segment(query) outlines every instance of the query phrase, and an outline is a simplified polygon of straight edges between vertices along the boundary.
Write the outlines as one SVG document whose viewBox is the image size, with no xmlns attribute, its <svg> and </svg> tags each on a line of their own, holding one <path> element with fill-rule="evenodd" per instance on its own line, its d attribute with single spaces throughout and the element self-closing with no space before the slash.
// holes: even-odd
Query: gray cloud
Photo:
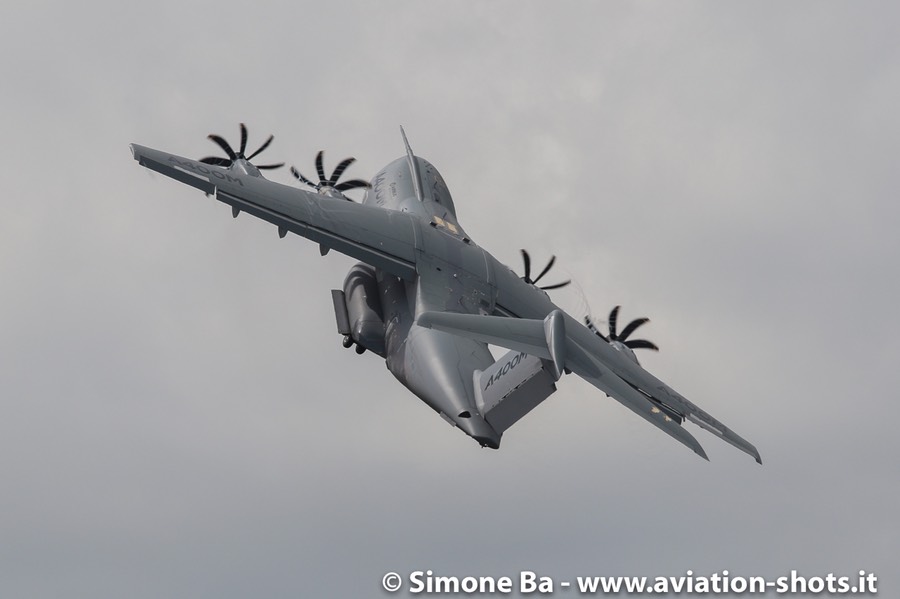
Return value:
<svg viewBox="0 0 900 599">
<path fill-rule="evenodd" d="M 394 3 L 158 4 L 40 4 L 16 7 L 0 26 L 0 74 L 4 80 L 3 217 L 0 221 L 0 478 L 0 584 L 9 596 L 377 596 L 383 572 L 431 568 L 445 574 L 513 575 L 523 568 L 554 576 L 731 572 L 763 575 L 877 572 L 889 597 L 898 536 L 896 463 L 897 303 L 896 168 L 900 66 L 891 28 L 897 10 L 834 3 L 626 5 L 507 3 Z M 472 237 L 516 269 L 520 246 L 546 257 L 555 252 L 600 318 L 619 302 L 629 317 L 652 316 L 646 333 L 663 351 L 643 359 L 648 368 L 758 445 L 765 467 L 699 431 L 712 462 L 703 462 L 580 381 L 565 379 L 556 395 L 506 435 L 500 452 L 481 451 L 395 382 L 379 360 L 340 349 L 327 290 L 340 284 L 350 261 L 290 237 L 280 241 L 273 230 L 135 165 L 126 147 L 131 141 L 197 157 L 215 151 L 206 133 L 234 136 L 242 119 L 256 141 L 276 133 L 269 157 L 308 167 L 319 148 L 331 159 L 355 154 L 354 174 L 367 176 L 402 152 L 397 126 L 405 124 L 414 149 L 440 167 Z"/>
</svg>

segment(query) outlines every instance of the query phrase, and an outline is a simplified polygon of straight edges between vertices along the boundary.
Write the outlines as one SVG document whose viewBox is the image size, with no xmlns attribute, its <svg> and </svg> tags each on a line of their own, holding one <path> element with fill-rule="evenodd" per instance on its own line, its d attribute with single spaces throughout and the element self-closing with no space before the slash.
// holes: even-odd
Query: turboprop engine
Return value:
<svg viewBox="0 0 900 599">
<path fill-rule="evenodd" d="M 627 339 L 638 328 L 650 320 L 645 317 L 639 318 L 632 321 L 623 329 L 621 333 L 617 333 L 617 322 L 620 306 L 616 305 L 611 311 L 608 319 L 609 333 L 608 337 L 602 334 L 594 324 L 590 316 L 585 316 L 585 323 L 592 332 L 609 343 L 612 347 L 626 355 L 631 360 L 637 364 L 639 363 L 632 349 L 642 348 L 659 351 L 658 347 L 652 342 L 641 339 Z"/>
</svg>

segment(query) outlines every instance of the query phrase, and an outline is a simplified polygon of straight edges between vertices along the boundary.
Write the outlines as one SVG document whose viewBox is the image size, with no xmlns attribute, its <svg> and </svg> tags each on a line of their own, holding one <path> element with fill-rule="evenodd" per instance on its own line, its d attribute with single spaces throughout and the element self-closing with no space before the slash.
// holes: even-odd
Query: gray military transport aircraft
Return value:
<svg viewBox="0 0 900 599">
<path fill-rule="evenodd" d="M 637 319 L 616 333 L 617 306 L 609 316 L 609 335 L 604 335 L 588 320 L 583 324 L 556 306 L 545 291 L 565 285 L 536 286 L 552 265 L 554 259 L 532 280 L 530 258 L 524 250 L 525 276 L 520 277 L 471 240 L 457 219 L 454 205 L 444 180 L 432 164 L 413 153 L 401 128 L 406 154 L 387 165 L 368 183 L 361 180 L 337 181 L 354 159 L 342 160 L 327 179 L 321 151 L 316 158 L 317 183 L 292 168 L 293 176 L 316 192 L 272 182 L 259 171 L 280 167 L 284 163 L 255 166 L 250 161 L 271 144 L 273 135 L 251 155 L 246 155 L 247 129 L 241 124 L 241 143 L 237 152 L 220 135 L 209 136 L 228 156 L 196 160 L 132 144 L 132 155 L 141 165 L 196 188 L 232 207 L 234 218 L 244 212 L 274 224 L 281 238 L 290 232 L 318 243 L 323 257 L 331 248 L 360 261 L 349 270 L 342 289 L 331 291 L 337 326 L 347 348 L 355 345 L 358 353 L 369 350 L 385 359 L 387 368 L 400 382 L 448 421 L 485 447 L 498 448 L 504 432 L 555 391 L 562 374 L 574 373 L 708 460 L 705 451 L 681 423 L 691 421 L 762 462 L 755 447 L 642 368 L 632 349 L 657 349 L 650 341 L 626 339 L 645 319 Z M 362 203 L 351 202 L 343 193 L 353 189 L 366 189 Z M 498 360 L 493 359 L 488 343 L 511 350 Z"/>
</svg>

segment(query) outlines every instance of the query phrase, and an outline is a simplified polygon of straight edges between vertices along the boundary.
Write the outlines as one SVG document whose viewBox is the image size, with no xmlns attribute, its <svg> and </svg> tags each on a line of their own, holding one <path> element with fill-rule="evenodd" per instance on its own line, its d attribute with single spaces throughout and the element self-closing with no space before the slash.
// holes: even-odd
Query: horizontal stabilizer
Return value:
<svg viewBox="0 0 900 599">
<path fill-rule="evenodd" d="M 439 330 L 518 351 L 549 360 L 551 356 L 545 339 L 543 322 L 538 320 L 519 319 L 445 312 L 425 312 L 418 317 L 417 324 L 424 327 Z"/>
</svg>

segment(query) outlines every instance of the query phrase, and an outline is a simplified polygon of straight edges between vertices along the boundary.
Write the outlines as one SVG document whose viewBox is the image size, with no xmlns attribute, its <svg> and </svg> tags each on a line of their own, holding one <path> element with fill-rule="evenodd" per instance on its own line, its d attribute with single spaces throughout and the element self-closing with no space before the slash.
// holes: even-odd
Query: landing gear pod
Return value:
<svg viewBox="0 0 900 599">
<path fill-rule="evenodd" d="M 348 273 L 343 286 L 343 292 L 337 291 L 333 292 L 334 303 L 339 332 L 345 335 L 344 347 L 348 347 L 354 342 L 357 346 L 357 353 L 362 353 L 367 349 L 383 357 L 385 356 L 384 325 L 378 287 L 374 268 L 364 263 L 357 263 Z"/>
</svg>

